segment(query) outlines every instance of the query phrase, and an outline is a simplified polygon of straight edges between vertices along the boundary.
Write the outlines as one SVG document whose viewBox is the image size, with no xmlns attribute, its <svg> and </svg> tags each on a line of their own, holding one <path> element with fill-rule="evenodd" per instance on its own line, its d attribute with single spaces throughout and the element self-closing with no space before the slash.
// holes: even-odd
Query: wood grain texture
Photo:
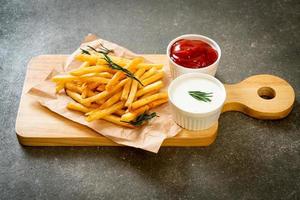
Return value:
<svg viewBox="0 0 300 200">
<path fill-rule="evenodd" d="M 293 89 L 289 83 L 282 79 L 278 77 L 271 75 L 266 74 L 262 74 L 249 77 L 239 83 L 231 85 L 225 85 L 227 96 L 223 109 L 223 112 L 230 111 L 238 111 L 258 119 L 270 119 L 268 120 L 280 119 L 286 117 L 290 112 L 292 110 L 295 99 L 295 94 Z"/>
<path fill-rule="evenodd" d="M 29 62 L 25 79 L 16 122 L 16 132 L 19 142 L 24 145 L 33 146 L 120 146 L 114 142 L 89 128 L 71 121 L 53 112 L 42 106 L 35 100 L 25 93 L 31 88 L 46 78 L 50 71 L 54 68 L 61 69 L 67 55 L 43 55 L 34 58 Z M 224 106 L 223 111 L 239 111 L 259 119 L 277 119 L 285 117 L 291 111 L 295 96 L 293 89 L 286 81 L 277 77 L 269 75 L 258 75 L 246 79 L 240 83 L 232 85 L 225 85 L 227 92 L 227 98 Z M 175 137 L 166 139 L 162 146 L 207 146 L 213 143 L 217 135 L 218 122 L 213 127 L 202 131 L 191 131 L 183 130 Z M 261 88 L 270 88 L 275 91 L 275 95 L 273 99 L 262 99 L 257 92 Z M 143 55 L 148 59 L 154 62 L 168 64 L 165 55 Z M 265 96 L 272 95 L 268 89 L 264 89 L 261 93 Z"/>
</svg>

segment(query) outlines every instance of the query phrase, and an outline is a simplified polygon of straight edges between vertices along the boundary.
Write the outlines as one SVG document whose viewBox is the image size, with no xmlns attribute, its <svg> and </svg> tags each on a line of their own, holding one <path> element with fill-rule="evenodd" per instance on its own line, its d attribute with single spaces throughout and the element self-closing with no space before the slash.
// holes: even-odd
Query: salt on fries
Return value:
<svg viewBox="0 0 300 200">
<path fill-rule="evenodd" d="M 86 121 L 90 122 L 99 119 L 105 120 L 121 126 L 132 128 L 138 125 L 142 125 L 146 121 L 156 116 L 157 113 L 147 114 L 150 110 L 168 101 L 167 93 L 159 91 L 164 85 L 161 79 L 164 78 L 163 65 L 159 64 L 153 64 L 145 63 L 143 58 L 139 57 L 131 60 L 111 55 L 111 51 L 101 45 L 100 51 L 90 47 L 86 50 L 82 49 L 82 53 L 75 56 L 75 60 L 83 62 L 80 67 L 64 75 L 58 75 L 52 78 L 52 81 L 56 83 L 56 91 L 65 90 L 66 94 L 74 100 L 68 103 L 67 108 L 71 110 L 82 112 L 86 117 Z"/>
</svg>

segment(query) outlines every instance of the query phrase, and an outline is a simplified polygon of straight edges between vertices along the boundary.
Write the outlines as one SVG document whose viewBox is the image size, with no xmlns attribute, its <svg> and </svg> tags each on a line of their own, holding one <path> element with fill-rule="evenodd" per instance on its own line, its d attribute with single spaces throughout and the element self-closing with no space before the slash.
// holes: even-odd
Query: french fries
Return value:
<svg viewBox="0 0 300 200">
<path fill-rule="evenodd" d="M 103 119 L 105 120 L 118 125 L 129 128 L 135 128 L 134 126 L 128 123 L 122 121 L 120 117 L 112 115 L 108 115 Z"/>
<path fill-rule="evenodd" d="M 158 93 L 144 98 L 138 100 L 134 102 L 133 102 L 131 106 L 133 110 L 145 105 L 146 105 L 156 100 L 163 99 L 167 99 L 168 97 L 167 93 L 165 92 L 160 92 L 162 93 Z"/>
<path fill-rule="evenodd" d="M 88 67 L 76 69 L 76 70 L 70 72 L 71 75 L 76 76 L 80 76 L 86 74 L 95 73 L 111 71 L 111 70 L 108 66 L 102 65 L 97 65 L 89 67 Z"/>
<path fill-rule="evenodd" d="M 110 98 L 104 103 L 100 106 L 100 109 L 103 109 L 108 107 L 119 101 L 121 97 L 122 93 L 120 92 L 117 93 Z"/>
<path fill-rule="evenodd" d="M 95 89 L 100 92 L 101 92 L 105 90 L 105 84 L 101 84 Z"/>
<path fill-rule="evenodd" d="M 68 83 L 65 83 L 64 87 L 67 89 L 71 91 L 76 92 L 80 94 L 82 93 L 83 89 L 83 88 L 71 82 L 66 82 Z"/>
<path fill-rule="evenodd" d="M 143 85 L 146 86 L 154 82 L 163 78 L 164 74 L 164 72 L 162 71 L 158 71 L 158 72 L 151 76 L 143 80 L 142 81 Z"/>
<path fill-rule="evenodd" d="M 138 123 L 132 123 L 145 113 L 158 106 L 167 102 L 168 98 L 166 92 L 160 92 L 164 85 L 162 80 L 164 73 L 162 69 L 163 65 L 159 64 L 145 63 L 143 58 L 139 57 L 132 59 L 123 58 L 108 54 L 109 61 L 105 55 L 95 51 L 88 50 L 84 53 L 75 56 L 75 59 L 82 62 L 79 68 L 71 71 L 67 74 L 61 74 L 53 77 L 52 81 L 56 83 L 56 92 L 63 90 L 72 100 L 66 105 L 69 110 L 80 112 L 84 114 L 86 121 L 90 122 L 101 119 L 126 128 L 134 128 Z M 113 68 L 111 61 L 115 65 Z"/>
<path fill-rule="evenodd" d="M 65 86 L 64 82 L 59 82 L 56 86 L 56 91 L 57 93 L 62 90 Z"/>
<path fill-rule="evenodd" d="M 131 78 L 125 85 L 122 92 L 121 100 L 127 100 L 130 90 L 132 82 Z"/>
<path fill-rule="evenodd" d="M 121 116 L 125 114 L 126 111 L 121 109 L 114 112 L 114 114 L 118 115 L 116 116 Z"/>
<path fill-rule="evenodd" d="M 141 107 L 138 109 L 131 112 L 128 112 L 122 115 L 121 118 L 122 121 L 130 121 L 134 120 L 137 116 L 149 110 L 150 107 L 148 105 L 144 105 L 146 106 Z"/>
<path fill-rule="evenodd" d="M 142 88 L 139 90 L 138 91 L 136 94 L 137 97 L 139 97 L 147 93 L 161 89 L 163 87 L 163 83 L 162 81 L 158 81 L 156 82 L 155 82 Z"/>
<path fill-rule="evenodd" d="M 86 62 L 90 63 L 88 64 L 91 65 L 95 65 L 97 63 L 98 57 L 95 55 L 79 54 L 75 56 L 75 59 L 79 61 Z"/>
<path fill-rule="evenodd" d="M 140 79 L 143 80 L 151 76 L 157 72 L 157 69 L 153 67 L 154 68 L 152 68 L 142 75 Z"/>
<path fill-rule="evenodd" d="M 139 63 L 137 67 L 140 68 L 144 68 L 145 70 L 149 70 L 153 68 L 157 69 L 158 70 L 163 68 L 163 65 L 161 64 L 157 64 L 145 63 L 141 63 L 140 65 Z"/>
<path fill-rule="evenodd" d="M 125 104 L 125 106 L 130 108 L 133 101 L 134 101 L 136 94 L 136 92 L 138 88 L 138 82 L 135 80 L 133 80 L 132 83 L 129 95 Z M 142 68 L 138 70 L 135 74 L 135 75 L 138 79 L 145 71 L 146 70 Z"/>
<path fill-rule="evenodd" d="M 87 113 L 85 114 L 89 116 L 86 117 L 86 121 L 90 122 L 95 120 L 98 119 L 104 118 L 106 116 L 113 113 L 113 112 L 117 112 L 116 111 L 123 108 L 124 104 L 124 102 L 119 102 L 115 104 L 108 108 L 102 109 L 98 109 Z"/>
<path fill-rule="evenodd" d="M 114 85 L 118 82 L 118 80 L 125 76 L 121 71 L 120 71 L 116 73 L 108 83 L 106 86 L 106 90 L 109 91 L 111 91 L 112 90 Z M 127 64 L 124 68 L 128 70 L 132 70 L 137 67 L 136 66 L 136 65 L 144 61 L 143 60 L 143 59 L 138 57 L 138 58 L 133 59 L 132 61 Z"/>
<path fill-rule="evenodd" d="M 67 104 L 67 108 L 72 110 L 79 111 L 83 113 L 86 113 L 92 111 L 92 109 L 86 107 L 79 103 L 74 102 L 70 102 Z"/>
<path fill-rule="evenodd" d="M 82 101 L 81 95 L 75 92 L 69 91 L 71 90 L 66 90 L 67 95 L 77 102 L 79 103 L 83 102 Z"/>
</svg>

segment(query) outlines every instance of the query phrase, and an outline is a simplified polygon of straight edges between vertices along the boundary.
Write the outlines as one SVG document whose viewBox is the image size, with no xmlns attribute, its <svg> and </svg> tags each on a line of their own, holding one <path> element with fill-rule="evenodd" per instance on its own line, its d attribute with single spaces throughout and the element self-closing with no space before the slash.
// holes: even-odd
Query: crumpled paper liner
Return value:
<svg viewBox="0 0 300 200">
<path fill-rule="evenodd" d="M 85 46 L 89 45 L 95 48 L 99 47 L 100 42 L 106 47 L 114 50 L 114 55 L 127 58 L 133 58 L 141 55 L 139 55 L 134 53 L 125 48 L 118 45 L 102 39 L 98 39 L 93 35 L 88 35 L 84 43 L 73 53 L 67 59 L 62 71 L 52 71 L 44 81 L 38 85 L 32 88 L 28 92 L 29 94 L 34 96 L 40 103 L 42 105 L 54 112 L 67 118 L 73 121 L 89 127 L 104 136 L 119 144 L 120 144 L 143 149 L 148 151 L 157 153 L 164 139 L 175 136 L 181 129 L 172 119 L 170 108 L 168 104 L 165 104 L 151 110 L 158 113 L 159 117 L 153 119 L 147 124 L 135 129 L 124 128 L 103 120 L 98 120 L 91 122 L 86 122 L 83 114 L 79 112 L 69 110 L 66 107 L 69 101 L 74 101 L 64 93 L 66 92 L 55 93 L 55 83 L 51 82 L 52 77 L 59 73 L 65 73 L 75 68 L 79 67 L 80 63 L 73 59 L 75 55 L 81 52 L 80 48 L 84 48 Z M 170 71 L 165 67 L 163 68 L 166 73 L 164 80 L 165 85 L 167 86 L 171 80 Z M 167 90 L 166 86 L 163 90 Z"/>
</svg>

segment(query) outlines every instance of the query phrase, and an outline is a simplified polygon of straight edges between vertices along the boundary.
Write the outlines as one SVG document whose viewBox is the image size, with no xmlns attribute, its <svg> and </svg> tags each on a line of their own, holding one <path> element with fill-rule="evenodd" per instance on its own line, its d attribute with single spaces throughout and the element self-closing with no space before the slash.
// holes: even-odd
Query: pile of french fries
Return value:
<svg viewBox="0 0 300 200">
<path fill-rule="evenodd" d="M 140 57 L 132 59 L 127 59 L 108 54 L 111 60 L 118 65 L 131 72 L 140 82 L 128 76 L 122 71 L 111 68 L 102 55 L 92 51 L 87 54 L 82 53 L 75 56 L 75 60 L 82 62 L 80 67 L 64 75 L 58 75 L 52 78 L 56 85 L 56 93 L 64 89 L 66 94 L 74 100 L 68 103 L 67 108 L 71 110 L 78 111 L 84 113 L 86 117 L 86 121 L 90 122 L 98 119 L 102 119 L 124 127 L 134 128 L 135 126 L 130 123 L 135 121 L 137 117 L 162 104 L 168 101 L 167 93 L 159 91 L 164 85 L 162 79 L 164 77 L 163 66 L 162 64 L 145 63 L 144 59 Z"/>
</svg>

